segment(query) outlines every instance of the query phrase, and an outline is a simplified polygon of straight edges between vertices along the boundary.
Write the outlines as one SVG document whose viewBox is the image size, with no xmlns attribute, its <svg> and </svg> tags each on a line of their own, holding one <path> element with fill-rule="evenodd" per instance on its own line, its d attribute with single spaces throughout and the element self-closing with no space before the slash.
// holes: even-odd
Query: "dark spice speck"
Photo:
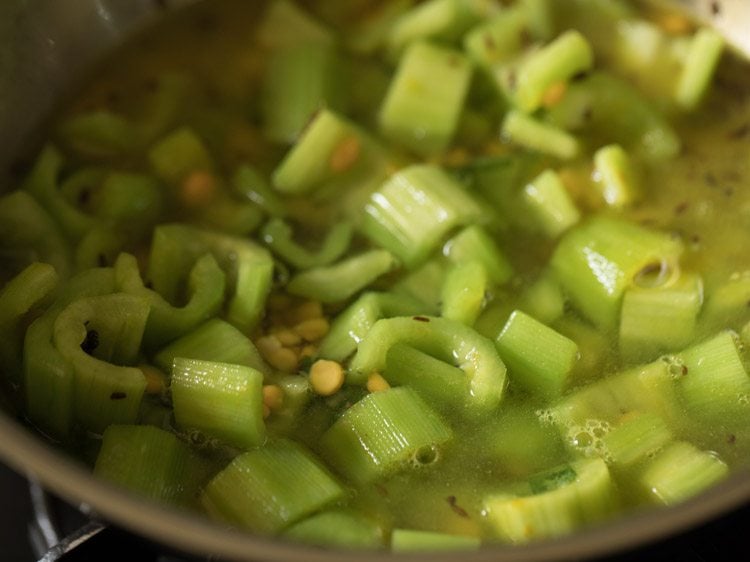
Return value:
<svg viewBox="0 0 750 562">
<path fill-rule="evenodd" d="M 452 495 L 446 498 L 446 499 L 450 506 L 453 511 L 458 515 L 467 519 L 469 516 L 468 512 L 457 504 L 457 500 L 456 496 Z"/>
<path fill-rule="evenodd" d="M 81 348 L 85 353 L 90 354 L 98 347 L 99 343 L 99 336 L 97 330 L 87 330 L 86 336 L 81 344 Z"/>
</svg>

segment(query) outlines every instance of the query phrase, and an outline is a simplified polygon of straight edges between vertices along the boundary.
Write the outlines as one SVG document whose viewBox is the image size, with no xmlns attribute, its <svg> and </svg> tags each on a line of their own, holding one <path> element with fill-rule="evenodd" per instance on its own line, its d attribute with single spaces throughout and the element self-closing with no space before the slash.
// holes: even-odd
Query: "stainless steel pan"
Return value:
<svg viewBox="0 0 750 562">
<path fill-rule="evenodd" d="M 11 187 L 13 179 L 12 168 L 16 157 L 35 146 L 34 134 L 58 100 L 96 59 L 136 29 L 191 0 L 0 0 L 0 192 Z M 20 472 L 32 475 L 51 490 L 74 503 L 86 503 L 103 518 L 160 543 L 188 552 L 234 560 L 295 560 L 320 561 L 351 560 L 351 555 L 344 552 L 331 552 L 283 543 L 222 528 L 205 519 L 152 504 L 93 478 L 87 468 L 77 463 L 17 422 L 13 414 L 0 410 L 0 459 Z M 578 559 L 615 552 L 674 534 L 711 519 L 750 500 L 750 471 L 737 474 L 709 492 L 673 508 L 647 511 L 562 539 L 519 547 L 489 547 L 476 553 L 461 553 L 461 561 L 534 561 Z M 733 28 L 734 45 L 750 52 L 750 0 L 730 0 L 718 1 L 679 0 L 701 15 Z M 357 554 L 357 559 L 364 562 L 389 558 L 388 553 Z M 459 556 L 447 554 L 413 557 L 428 560 L 458 560 Z"/>
</svg>

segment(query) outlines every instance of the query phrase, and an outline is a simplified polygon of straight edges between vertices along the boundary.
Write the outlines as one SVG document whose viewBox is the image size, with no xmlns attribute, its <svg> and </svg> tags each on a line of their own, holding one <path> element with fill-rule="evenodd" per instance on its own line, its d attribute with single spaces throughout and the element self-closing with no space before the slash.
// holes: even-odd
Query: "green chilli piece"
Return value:
<svg viewBox="0 0 750 562">
<path fill-rule="evenodd" d="M 212 253 L 227 275 L 227 319 L 241 330 L 248 332 L 258 323 L 264 311 L 266 298 L 270 292 L 274 266 L 272 257 L 266 249 L 246 238 L 180 224 L 162 224 L 154 230 L 147 277 L 155 290 L 171 303 L 177 303 L 183 298 L 184 286 L 190 270 L 198 259 L 208 252 Z"/>
<path fill-rule="evenodd" d="M 11 271 L 19 272 L 33 262 L 44 262 L 52 265 L 61 279 L 67 279 L 71 270 L 71 251 L 54 220 L 32 195 L 22 190 L 17 190 L 0 197 L 0 247 L 7 265 Z"/>
<path fill-rule="evenodd" d="M 694 110 L 705 96 L 708 90 L 724 49 L 724 39 L 717 31 L 707 28 L 702 28 L 697 31 L 691 41 L 683 63 L 683 67 L 676 87 L 675 96 L 678 106 L 686 110 Z"/>
<path fill-rule="evenodd" d="M 619 328 L 619 347 L 621 355 L 628 360 L 651 360 L 661 353 L 680 351 L 695 339 L 698 316 L 702 308 L 703 296 L 703 284 L 700 275 L 689 273 L 681 273 L 676 281 L 652 288 L 644 287 L 633 287 L 625 291 L 623 296 Z"/>
<path fill-rule="evenodd" d="M 592 218 L 566 233 L 560 241 L 550 261 L 552 271 L 574 306 L 600 328 L 610 330 L 617 327 L 622 296 L 626 289 L 634 285 L 639 274 L 644 275 L 657 271 L 667 275 L 675 269 L 683 248 L 681 241 L 668 234 L 616 219 L 601 216 Z"/>
<path fill-rule="evenodd" d="M 619 144 L 610 144 L 597 150 L 594 156 L 594 174 L 595 184 L 601 192 L 603 199 L 608 206 L 615 208 L 627 207 L 639 197 L 639 185 L 635 165 L 626 151 Z"/>
<path fill-rule="evenodd" d="M 74 260 L 75 270 L 82 271 L 92 268 L 112 265 L 115 261 L 117 256 L 128 246 L 132 246 L 132 242 L 138 235 L 127 232 L 123 229 L 113 229 L 111 223 L 103 222 L 90 229 L 81 239 L 75 247 Z"/>
<path fill-rule="evenodd" d="M 575 136 L 560 128 L 514 109 L 506 114 L 501 127 L 501 134 L 511 142 L 537 152 L 550 155 L 563 160 L 569 160 L 575 158 L 581 151 L 580 143 Z"/>
<path fill-rule="evenodd" d="M 545 398 L 554 398 L 560 396 L 569 383 L 569 379 L 579 356 L 578 348 L 575 342 L 519 310 L 514 310 L 495 342 L 503 361 L 508 367 L 511 384 L 516 384 L 535 395 Z"/>
<path fill-rule="evenodd" d="M 192 171 L 211 171 L 214 166 L 213 159 L 203 140 L 190 127 L 181 127 L 171 132 L 159 140 L 148 152 L 148 159 L 154 172 L 159 179 L 170 185 L 176 185 L 186 177 Z"/>
<path fill-rule="evenodd" d="M 692 497 L 705 490 L 727 477 L 729 473 L 729 467 L 712 452 L 700 450 L 690 443 L 678 441 L 664 448 L 645 465 L 637 476 L 637 484 L 643 496 L 655 503 L 671 505 Z"/>
<path fill-rule="evenodd" d="M 443 254 L 450 260 L 456 263 L 471 261 L 476 261 L 482 264 L 490 281 L 496 285 L 501 285 L 509 281 L 513 274 L 512 266 L 494 240 L 482 226 L 473 223 L 461 230 L 443 246 Z"/>
<path fill-rule="evenodd" d="M 123 252 L 118 257 L 114 265 L 115 276 L 118 290 L 142 297 L 147 300 L 151 309 L 144 334 L 144 346 L 150 349 L 156 349 L 183 335 L 214 316 L 218 313 L 223 302 L 225 287 L 225 275 L 211 254 L 207 254 L 198 259 L 188 275 L 187 286 L 188 301 L 183 307 L 175 307 L 168 302 L 158 293 L 144 286 L 135 256 Z"/>
<path fill-rule="evenodd" d="M 421 155 L 435 154 L 445 149 L 450 143 L 457 128 L 472 74 L 472 65 L 461 53 L 426 43 L 418 42 L 409 47 L 402 57 L 379 113 L 379 128 L 385 137 Z"/>
<path fill-rule="evenodd" d="M 31 264 L 0 288 L 0 362 L 4 376 L 15 384 L 19 383 L 22 377 L 23 341 L 24 325 L 31 312 L 49 302 L 51 297 L 59 282 L 59 277 L 52 265 L 37 262 Z"/>
<path fill-rule="evenodd" d="M 494 411 L 502 399 L 506 384 L 506 368 L 492 341 L 480 335 L 472 329 L 460 323 L 442 318 L 426 316 L 413 316 L 378 320 L 360 343 L 358 349 L 349 366 L 348 380 L 353 383 L 363 383 L 372 372 L 382 372 L 385 367 L 388 350 L 396 343 L 403 343 L 457 367 L 462 370 L 468 382 L 468 391 L 463 398 L 467 415 L 482 416 Z"/>
<path fill-rule="evenodd" d="M 524 494 L 502 493 L 488 496 L 484 502 L 488 521 L 499 538 L 519 545 L 533 540 L 551 538 L 567 534 L 585 525 L 601 521 L 614 513 L 618 505 L 615 489 L 605 462 L 599 458 L 576 461 L 560 468 L 558 478 L 550 478 L 549 471 L 539 494 L 534 492 L 531 482 Z"/>
<path fill-rule="evenodd" d="M 391 532 L 391 551 L 396 552 L 414 552 L 437 551 L 445 552 L 452 551 L 469 551 L 478 550 L 481 544 L 479 537 L 443 533 L 430 531 L 396 528 Z"/>
<path fill-rule="evenodd" d="M 271 217 L 282 217 L 286 215 L 286 210 L 285 205 L 277 193 L 273 190 L 265 176 L 253 166 L 245 164 L 238 167 L 231 180 L 230 186 L 234 194 L 255 204 Z"/>
<path fill-rule="evenodd" d="M 523 187 L 520 193 L 520 199 L 526 216 L 520 219 L 525 225 L 533 230 L 538 230 L 550 238 L 556 238 L 580 221 L 581 215 L 561 179 L 555 171 L 547 169 Z"/>
<path fill-rule="evenodd" d="M 457 41 L 465 32 L 482 19 L 494 11 L 492 3 L 485 0 L 430 0 L 414 7 L 406 12 L 393 23 L 386 44 L 389 56 L 394 60 L 412 43 L 424 40 L 435 40 L 445 42 Z"/>
<path fill-rule="evenodd" d="M 293 525 L 284 531 L 282 535 L 287 539 L 297 542 L 332 548 L 330 547 L 349 549 L 377 549 L 383 546 L 384 541 L 382 528 L 367 517 L 351 510 L 343 509 L 331 509 L 311 516 Z"/>
<path fill-rule="evenodd" d="M 58 128 L 58 133 L 61 143 L 75 152 L 84 156 L 98 158 L 106 158 L 131 154 L 142 146 L 144 140 L 137 125 L 120 115 L 108 110 L 97 110 L 75 115 L 64 120 Z"/>
<path fill-rule="evenodd" d="M 231 324 L 218 318 L 213 318 L 172 342 L 157 353 L 154 358 L 156 365 L 165 372 L 170 372 L 176 358 L 186 358 L 235 364 L 246 366 L 267 374 L 270 369 L 265 363 L 251 340 L 244 334 Z"/>
<path fill-rule="evenodd" d="M 377 190 L 370 197 L 365 206 L 365 216 L 360 229 L 372 242 L 390 251 L 408 267 L 416 266 L 425 259 L 441 242 L 451 229 L 477 219 L 481 214 L 481 209 L 469 194 L 451 177 L 438 167 L 430 165 L 412 165 L 395 173 Z"/>
<path fill-rule="evenodd" d="M 747 418 L 750 408 L 750 378 L 745 368 L 739 347 L 740 343 L 737 334 L 731 331 L 723 331 L 717 335 L 678 354 L 678 358 L 684 363 L 684 376 L 680 377 L 679 384 L 680 393 L 686 408 L 693 415 L 710 422 L 719 422 L 724 426 L 735 427 Z"/>
<path fill-rule="evenodd" d="M 282 219 L 276 218 L 267 222 L 262 229 L 261 236 L 271 250 L 286 262 L 298 269 L 307 269 L 328 265 L 340 258 L 348 250 L 353 234 L 353 226 L 347 222 L 338 222 L 332 226 L 326 235 L 317 251 L 310 250 L 294 241 L 291 226 Z"/>
<path fill-rule="evenodd" d="M 199 487 L 186 485 L 192 464 L 196 462 L 187 444 L 183 442 L 172 432 L 146 425 L 118 425 L 110 425 L 104 432 L 101 446 L 94 467 L 94 475 L 151 499 L 172 504 L 185 504 L 189 496 L 197 493 Z"/>
<path fill-rule="evenodd" d="M 54 219 L 60 227 L 67 239 L 75 241 L 79 239 L 95 225 L 95 219 L 67 200 L 64 193 L 60 191 L 58 180 L 63 164 L 63 156 L 56 147 L 49 145 L 42 150 L 23 186 Z"/>
<path fill-rule="evenodd" d="M 223 470 L 212 479 L 205 488 L 201 500 L 202 505 L 211 517 L 235 526 L 266 534 L 277 533 L 309 515 L 343 499 L 346 492 L 316 457 L 295 442 L 284 440 L 276 440 L 258 448 L 239 455 Z"/>
<path fill-rule="evenodd" d="M 254 233 L 263 223 L 265 216 L 261 208 L 249 201 L 243 201 L 227 193 L 220 193 L 212 200 L 210 205 L 203 206 L 195 216 L 197 222 L 206 227 L 215 229 L 223 233 L 240 236 L 248 236 Z"/>
<path fill-rule="evenodd" d="M 484 307 L 488 283 L 488 275 L 483 264 L 478 261 L 468 261 L 455 264 L 448 272 L 445 278 L 441 292 L 442 296 L 441 316 L 445 318 L 460 322 L 468 326 L 472 326 Z"/>
<path fill-rule="evenodd" d="M 53 332 L 56 319 L 61 310 L 77 299 L 84 297 L 109 294 L 115 291 L 114 273 L 111 268 L 94 268 L 83 272 L 71 278 L 59 288 L 54 302 L 43 315 L 32 322 L 26 331 L 23 344 L 24 394 L 27 415 L 32 422 L 49 434 L 62 439 L 69 437 L 74 421 L 74 369 L 70 362 L 62 355 L 53 342 Z"/>
<path fill-rule="evenodd" d="M 333 265 L 313 268 L 296 274 L 287 284 L 286 289 L 291 294 L 327 303 L 344 301 L 369 285 L 381 276 L 394 269 L 397 263 L 392 254 L 385 250 L 372 250 L 347 258 Z"/>
<path fill-rule="evenodd" d="M 246 449 L 263 444 L 266 433 L 263 418 L 263 374 L 253 368 L 241 365 L 182 358 L 175 358 L 172 365 L 170 386 L 175 419 L 179 426 L 189 429 L 196 429 L 237 448 Z"/>
<path fill-rule="evenodd" d="M 568 30 L 544 47 L 532 53 L 522 61 L 516 72 L 516 78 L 513 90 L 511 94 L 514 102 L 524 113 L 531 113 L 541 107 L 545 93 L 553 86 L 559 83 L 566 83 L 574 76 L 590 69 L 593 64 L 593 52 L 589 43 L 581 33 L 575 30 Z"/>
<path fill-rule="evenodd" d="M 330 465 L 350 480 L 361 484 L 373 481 L 409 467 L 416 467 L 423 463 L 433 462 L 440 448 L 452 439 L 452 431 L 424 402 L 415 392 L 405 386 L 369 394 L 350 407 L 323 435 L 320 442 L 322 456 Z"/>
<path fill-rule="evenodd" d="M 146 385 L 145 376 L 139 368 L 125 366 L 135 364 L 139 354 L 142 336 L 150 309 L 147 302 L 142 298 L 122 293 L 115 294 L 87 297 L 76 300 L 61 311 L 54 322 L 53 341 L 61 356 L 72 365 L 74 373 L 73 401 L 75 418 L 89 431 L 102 432 L 112 423 L 134 423 Z"/>
<path fill-rule="evenodd" d="M 425 308 L 422 303 L 406 295 L 390 293 L 367 292 L 362 295 L 353 303 L 335 317 L 328 333 L 321 342 L 318 352 L 318 357 L 339 361 L 343 361 L 355 352 L 358 345 L 378 319 L 396 316 L 416 315 L 425 313 Z"/>
</svg>

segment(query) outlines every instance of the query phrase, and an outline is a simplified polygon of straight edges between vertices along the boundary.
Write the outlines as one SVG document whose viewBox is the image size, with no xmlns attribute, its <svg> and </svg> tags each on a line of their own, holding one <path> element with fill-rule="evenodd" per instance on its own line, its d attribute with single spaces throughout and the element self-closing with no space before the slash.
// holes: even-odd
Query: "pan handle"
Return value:
<svg viewBox="0 0 750 562">
<path fill-rule="evenodd" d="M 79 548 L 86 544 L 86 549 L 90 548 L 95 538 L 102 539 L 101 534 L 108 534 L 104 532 L 107 528 L 104 524 L 93 521 L 88 523 L 64 538 L 59 542 L 53 546 L 40 558 L 38 562 L 73 562 L 73 560 L 81 560 L 91 559 L 82 554 Z M 121 555 L 122 551 L 117 545 L 112 545 L 108 553 L 116 552 Z"/>
<path fill-rule="evenodd" d="M 28 475 L 29 483 L 29 491 L 32 507 L 33 519 L 29 526 L 29 535 L 33 549 L 39 562 L 89 562 L 93 560 L 129 560 L 141 562 L 201 562 L 206 560 L 187 556 L 146 540 L 96 519 L 84 506 L 78 506 L 81 513 L 81 526 L 63 538 L 64 531 L 57 516 L 53 497 L 32 477 Z"/>
</svg>

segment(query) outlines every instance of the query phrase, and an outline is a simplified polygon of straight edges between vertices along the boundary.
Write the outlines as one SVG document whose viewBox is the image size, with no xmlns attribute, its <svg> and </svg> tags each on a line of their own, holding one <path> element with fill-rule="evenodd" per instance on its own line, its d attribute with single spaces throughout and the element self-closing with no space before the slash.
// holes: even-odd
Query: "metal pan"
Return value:
<svg viewBox="0 0 750 562">
<path fill-rule="evenodd" d="M 139 28 L 194 0 L 1 0 L 0 5 L 0 192 L 12 186 L 15 158 L 35 146 L 34 135 L 55 104 L 97 59 Z M 180 551 L 230 560 L 255 560 L 328 562 L 351 560 L 351 553 L 321 550 L 282 542 L 220 527 L 206 519 L 149 502 L 93 478 L 88 468 L 76 462 L 21 424 L 7 408 L 0 408 L 0 459 L 19 472 L 31 475 L 52 491 L 75 504 L 85 503 L 101 517 L 135 533 Z M 750 500 L 750 471 L 743 471 L 703 494 L 675 507 L 641 512 L 571 536 L 521 547 L 490 546 L 475 553 L 415 555 L 408 559 L 516 562 L 580 559 L 614 553 L 675 534 L 712 519 Z M 701 2 L 682 0 L 686 4 L 697 5 L 704 15 L 715 18 L 715 4 L 721 4 L 721 19 L 731 18 L 729 9 L 746 10 L 734 12 L 750 28 L 749 1 Z M 394 558 L 386 552 L 357 553 L 357 559 L 364 562 Z M 741 41 L 750 41 L 750 29 L 739 35 Z"/>
</svg>

